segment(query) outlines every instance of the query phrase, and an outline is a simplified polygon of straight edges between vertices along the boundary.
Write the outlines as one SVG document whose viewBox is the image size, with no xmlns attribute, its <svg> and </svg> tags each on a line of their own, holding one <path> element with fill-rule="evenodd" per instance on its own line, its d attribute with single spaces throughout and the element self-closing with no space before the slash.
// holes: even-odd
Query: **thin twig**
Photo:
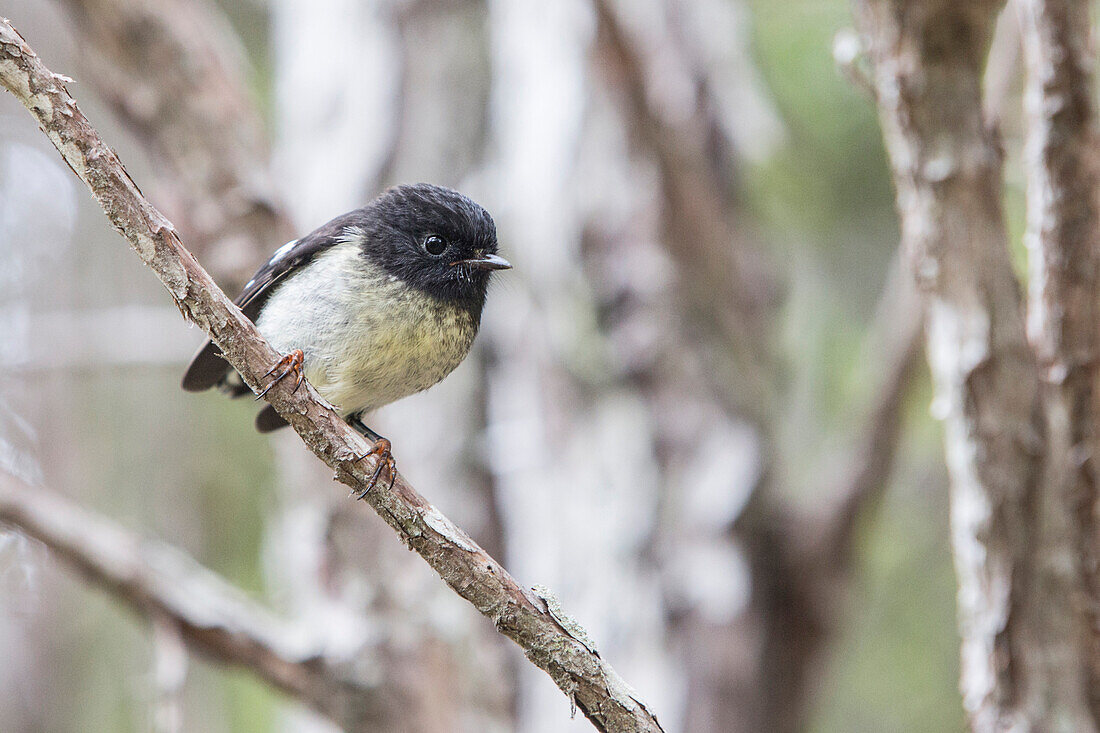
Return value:
<svg viewBox="0 0 1100 733">
<path fill-rule="evenodd" d="M 228 361 L 256 391 L 269 367 L 280 358 L 181 243 L 171 223 L 144 198 L 113 152 L 105 145 L 64 87 L 65 78 L 49 71 L 6 20 L 0 24 L 0 81 L 27 107 L 76 174 L 87 184 L 116 229 L 130 241 L 132 247 L 163 283 L 186 318 L 200 326 L 220 348 Z M 660 731 L 657 720 L 606 661 L 567 631 L 547 609 L 544 601 L 517 583 L 500 565 L 399 476 L 391 489 L 379 487 L 366 494 L 366 502 L 459 594 L 495 623 L 497 629 L 521 646 L 529 660 L 544 670 L 600 731 Z M 266 398 L 301 436 L 311 450 L 335 470 L 335 477 L 356 492 L 365 490 L 376 464 L 374 457 L 365 457 L 369 447 L 309 385 L 294 392 L 291 386 L 278 386 Z"/>
<path fill-rule="evenodd" d="M 811 553 L 816 557 L 831 558 L 842 572 L 848 570 L 856 528 L 865 508 L 874 505 L 885 489 L 891 472 L 901 432 L 904 397 L 923 352 L 923 319 L 918 294 L 898 257 L 886 283 L 871 332 L 866 338 L 865 361 L 870 363 L 863 371 L 874 384 L 869 390 L 872 396 L 865 415 L 854 431 L 854 441 L 843 457 L 838 482 L 833 488 L 823 491 L 829 508 L 820 524 L 820 539 L 809 543 Z"/>
</svg>

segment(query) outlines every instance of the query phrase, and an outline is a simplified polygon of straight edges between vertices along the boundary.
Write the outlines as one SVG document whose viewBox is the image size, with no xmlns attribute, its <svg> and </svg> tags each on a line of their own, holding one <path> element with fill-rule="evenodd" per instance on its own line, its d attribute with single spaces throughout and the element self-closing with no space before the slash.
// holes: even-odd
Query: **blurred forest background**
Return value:
<svg viewBox="0 0 1100 733">
<path fill-rule="evenodd" d="M 402 474 L 527 585 L 548 585 L 671 731 L 953 731 L 964 727 L 942 438 L 920 343 L 920 314 L 900 267 L 893 186 L 872 101 L 835 61 L 854 43 L 847 0 L 560 0 L 15 0 L 1 8 L 53 70 L 73 76 L 72 93 L 143 189 L 231 296 L 275 247 L 399 182 L 430 181 L 458 188 L 489 208 L 498 223 L 502 253 L 516 265 L 493 286 L 475 353 L 443 385 L 383 410 L 371 425 L 392 439 Z M 552 682 L 399 542 L 375 515 L 351 500 L 293 434 L 262 437 L 252 430 L 253 403 L 182 393 L 177 382 L 202 334 L 188 327 L 16 101 L 0 95 L 0 458 L 7 469 L 62 496 L 79 535 L 131 541 L 171 572 L 203 566 L 274 612 L 294 643 L 338 662 L 375 705 L 336 720 L 344 728 L 385 731 L 588 731 Z M 242 669 L 185 657 L 170 621 L 146 618 L 36 542 L 0 533 L 0 722 L 3 731 L 78 730 L 327 731 L 335 724 Z M 1023 263 L 1019 36 L 1010 17 L 994 42 L 989 98 L 1008 150 L 1006 209 L 1017 265 Z"/>
</svg>

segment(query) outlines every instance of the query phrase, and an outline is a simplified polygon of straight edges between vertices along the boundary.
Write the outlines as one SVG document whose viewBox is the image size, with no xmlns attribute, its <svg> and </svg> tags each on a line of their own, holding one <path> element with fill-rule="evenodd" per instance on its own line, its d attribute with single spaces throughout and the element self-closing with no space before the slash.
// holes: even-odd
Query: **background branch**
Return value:
<svg viewBox="0 0 1100 733">
<path fill-rule="evenodd" d="M 43 544 L 57 557 L 159 627 L 168 626 L 168 633 L 178 635 L 188 646 L 213 661 L 245 667 L 270 684 L 309 705 L 349 731 L 389 729 L 399 721 L 404 707 L 393 686 L 364 682 L 349 660 L 332 659 L 303 631 L 272 616 L 269 611 L 247 598 L 234 586 L 173 547 L 155 541 L 140 540 L 114 524 L 81 509 L 56 493 L 29 485 L 5 473 L 0 473 L 0 522 L 9 523 Z M 156 644 L 165 644 L 159 637 L 165 632 L 158 628 Z"/>
<path fill-rule="evenodd" d="M 187 319 L 201 326 L 219 346 L 229 362 L 254 389 L 277 355 L 185 249 L 170 222 L 145 200 L 112 151 L 103 143 L 63 86 L 64 78 L 49 71 L 6 20 L 0 26 L 0 80 L 30 111 L 73 170 L 90 188 L 116 229 L 126 237 L 143 261 L 157 274 Z M 604 660 L 567 630 L 542 600 L 521 587 L 505 570 L 399 477 L 392 490 L 375 489 L 365 499 L 458 593 L 495 622 L 497 629 L 520 645 L 533 663 L 543 668 L 598 729 L 612 731 L 661 730 L 653 716 Z M 273 389 L 268 400 L 286 418 L 312 450 L 336 471 L 336 478 L 356 490 L 363 490 L 375 465 L 373 460 L 359 458 L 366 453 L 366 444 L 309 387 L 292 394 L 288 388 Z"/>
<path fill-rule="evenodd" d="M 889 480 L 903 425 L 902 415 L 906 395 L 923 352 L 923 320 L 918 296 L 901 265 L 900 258 L 896 258 L 884 288 L 872 326 L 864 344 L 861 373 L 873 382 L 871 398 L 854 430 L 851 444 L 841 456 L 839 476 L 833 485 L 825 489 L 826 507 L 822 517 L 820 539 L 810 542 L 811 554 L 833 558 L 846 571 L 855 547 L 855 530 L 865 508 L 874 505 L 883 492 Z"/>
</svg>

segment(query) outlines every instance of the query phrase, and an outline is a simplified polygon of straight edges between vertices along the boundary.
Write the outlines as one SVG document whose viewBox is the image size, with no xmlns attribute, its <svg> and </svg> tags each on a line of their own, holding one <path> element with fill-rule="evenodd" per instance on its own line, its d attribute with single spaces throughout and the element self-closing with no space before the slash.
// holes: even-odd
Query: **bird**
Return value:
<svg viewBox="0 0 1100 733">
<path fill-rule="evenodd" d="M 309 234 L 279 247 L 244 287 L 235 302 L 282 357 L 264 377 L 272 377 L 257 399 L 290 374 L 295 377 L 295 391 L 305 378 L 343 419 L 373 444 L 367 455 L 378 456 L 377 468 L 358 499 L 375 487 L 384 466 L 389 472 L 391 487 L 396 474 L 391 442 L 365 424 L 366 413 L 439 383 L 465 359 L 478 332 L 492 272 L 512 268 L 499 254 L 495 222 L 484 208 L 456 190 L 421 182 L 389 188 L 365 206 L 332 219 Z M 252 391 L 208 339 L 194 356 L 182 379 L 182 388 L 193 393 L 216 387 L 234 398 Z M 288 424 L 269 404 L 256 415 L 255 428 L 265 434 Z"/>
</svg>

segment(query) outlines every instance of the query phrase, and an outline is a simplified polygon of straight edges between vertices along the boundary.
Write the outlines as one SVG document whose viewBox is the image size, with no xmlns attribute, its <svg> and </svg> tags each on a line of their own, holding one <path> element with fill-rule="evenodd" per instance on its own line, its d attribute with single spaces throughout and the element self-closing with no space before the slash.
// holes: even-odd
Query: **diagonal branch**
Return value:
<svg viewBox="0 0 1100 733">
<path fill-rule="evenodd" d="M 279 357 L 184 247 L 170 222 L 144 198 L 113 152 L 103 142 L 64 87 L 65 78 L 48 70 L 10 23 L 0 22 L 0 80 L 29 110 L 76 174 L 86 183 L 116 229 L 129 240 L 133 249 L 161 280 L 186 319 L 202 327 L 254 391 L 262 383 L 262 375 Z M 455 591 L 493 621 L 498 630 L 521 646 L 529 660 L 544 670 L 600 731 L 661 731 L 653 715 L 612 668 L 548 609 L 546 601 L 521 586 L 491 557 L 399 476 L 392 489 L 375 488 L 364 499 Z M 364 490 L 376 465 L 374 457 L 365 457 L 368 445 L 308 386 L 293 393 L 291 386 L 280 386 L 268 393 L 268 400 L 319 457 L 335 470 L 335 478 L 357 492 Z"/>
<path fill-rule="evenodd" d="M 53 553 L 89 579 L 155 622 L 169 625 L 189 647 L 215 661 L 247 667 L 261 679 L 313 707 L 348 731 L 391 727 L 389 723 L 400 720 L 401 705 L 392 690 L 365 683 L 295 629 L 243 595 L 237 588 L 174 548 L 154 541 L 142 541 L 117 526 L 81 509 L 59 495 L 29 485 L 9 475 L 0 472 L 0 522 L 8 523 L 47 546 Z"/>
</svg>

